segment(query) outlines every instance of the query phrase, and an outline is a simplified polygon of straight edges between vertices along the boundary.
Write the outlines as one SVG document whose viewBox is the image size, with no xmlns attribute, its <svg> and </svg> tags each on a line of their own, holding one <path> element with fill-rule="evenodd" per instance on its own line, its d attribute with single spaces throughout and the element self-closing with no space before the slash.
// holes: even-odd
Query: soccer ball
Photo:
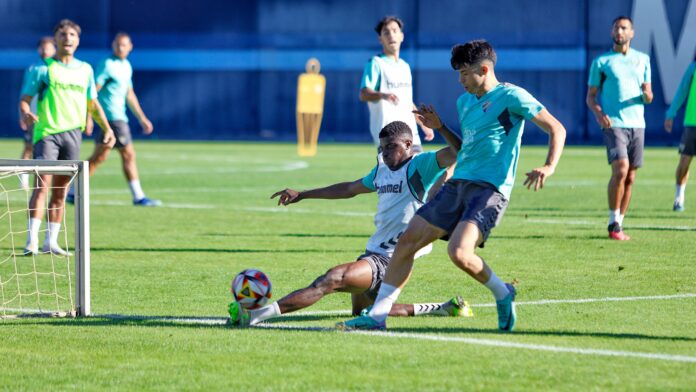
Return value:
<svg viewBox="0 0 696 392">
<path fill-rule="evenodd" d="M 232 282 L 231 292 L 234 298 L 243 308 L 250 309 L 255 309 L 264 306 L 271 297 L 271 283 L 268 277 L 261 271 L 253 269 L 246 269 L 236 275 Z"/>
</svg>

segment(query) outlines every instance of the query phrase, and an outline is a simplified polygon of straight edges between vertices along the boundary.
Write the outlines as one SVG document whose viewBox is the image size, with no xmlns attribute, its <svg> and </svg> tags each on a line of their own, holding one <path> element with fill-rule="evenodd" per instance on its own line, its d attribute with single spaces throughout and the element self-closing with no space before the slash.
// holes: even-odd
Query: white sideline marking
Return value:
<svg viewBox="0 0 696 392">
<path fill-rule="evenodd" d="M 290 208 L 277 206 L 275 207 L 247 207 L 241 208 L 241 210 L 248 211 L 262 212 L 281 213 L 292 213 L 315 214 L 331 215 L 346 216 L 374 216 L 374 212 L 365 212 L 343 211 L 322 211 L 307 209 L 290 207 Z"/>
<path fill-rule="evenodd" d="M 555 224 L 568 225 L 598 225 L 602 223 L 598 220 L 599 221 L 575 220 L 564 220 L 542 219 L 526 219 L 523 221 L 530 223 Z M 624 227 L 628 229 L 633 228 L 658 229 L 676 230 L 687 231 L 692 231 L 696 230 L 696 227 L 692 226 L 671 226 L 661 225 L 647 224 L 649 225 L 641 224 L 631 224 Z"/>
<path fill-rule="evenodd" d="M 189 209 L 212 209 L 219 207 L 214 205 L 208 204 L 201 204 L 179 203 L 173 203 L 163 202 L 163 204 L 159 206 L 155 207 L 137 207 L 140 208 L 156 208 Z M 92 199 L 90 202 L 93 205 L 99 205 L 122 206 L 133 206 L 132 202 L 120 201 L 116 200 L 100 201 Z"/>
</svg>

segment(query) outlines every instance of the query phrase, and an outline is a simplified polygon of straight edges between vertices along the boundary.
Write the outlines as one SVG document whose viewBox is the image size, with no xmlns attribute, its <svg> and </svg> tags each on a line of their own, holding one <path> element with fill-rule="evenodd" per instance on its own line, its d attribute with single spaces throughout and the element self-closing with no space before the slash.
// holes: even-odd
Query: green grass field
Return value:
<svg viewBox="0 0 696 392">
<path fill-rule="evenodd" d="M 625 228 L 634 239 L 623 244 L 606 239 L 606 183 L 610 174 L 602 147 L 568 147 L 547 187 L 536 194 L 521 187 L 524 171 L 544 162 L 545 147 L 525 147 L 518 169 L 518 184 L 505 217 L 480 253 L 504 280 L 519 279 L 518 327 L 512 334 L 497 333 L 496 315 L 489 292 L 450 264 L 444 242 L 437 243 L 432 254 L 417 261 L 413 278 L 400 297 L 401 302 L 435 302 L 461 294 L 474 306 L 475 318 L 389 318 L 389 333 L 346 333 L 327 330 L 348 315 L 349 295 L 331 295 L 304 313 L 275 320 L 265 328 L 237 330 L 223 326 L 231 278 L 243 268 L 258 268 L 270 275 L 275 299 L 305 285 L 333 265 L 354 260 L 361 253 L 371 232 L 376 195 L 365 195 L 345 201 L 304 201 L 286 208 L 277 207 L 268 196 L 285 187 L 301 189 L 361 178 L 375 164 L 371 145 L 320 145 L 318 157 L 299 159 L 292 144 L 274 144 L 139 142 L 137 146 L 142 183 L 149 196 L 163 200 L 163 208 L 142 209 L 131 206 L 130 195 L 115 152 L 91 180 L 92 318 L 0 319 L 0 390 L 118 389 L 123 390 L 611 390 L 694 390 L 696 380 L 696 184 L 687 190 L 686 212 L 671 212 L 677 156 L 675 149 L 648 148 L 644 170 L 640 170 Z M 22 146 L 20 140 L 3 140 L 0 144 L 2 157 L 17 157 Z M 83 146 L 83 157 L 91 153 L 91 142 Z M 617 301 L 607 298 L 638 297 Z"/>
</svg>

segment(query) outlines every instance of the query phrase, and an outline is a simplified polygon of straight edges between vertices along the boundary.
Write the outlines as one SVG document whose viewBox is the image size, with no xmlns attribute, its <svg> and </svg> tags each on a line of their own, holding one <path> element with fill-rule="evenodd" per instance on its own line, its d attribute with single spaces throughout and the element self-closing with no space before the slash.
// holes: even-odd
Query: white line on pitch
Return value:
<svg viewBox="0 0 696 392">
<path fill-rule="evenodd" d="M 602 223 L 598 220 L 599 221 L 577 220 L 564 220 L 542 219 L 526 219 L 523 221 L 530 223 L 552 224 L 567 225 L 598 225 Z M 672 226 L 648 224 L 649 225 L 641 224 L 633 224 L 625 226 L 626 229 L 635 228 L 654 229 L 659 230 L 659 229 L 683 231 L 692 231 L 696 230 L 696 227 L 692 226 Z"/>
</svg>

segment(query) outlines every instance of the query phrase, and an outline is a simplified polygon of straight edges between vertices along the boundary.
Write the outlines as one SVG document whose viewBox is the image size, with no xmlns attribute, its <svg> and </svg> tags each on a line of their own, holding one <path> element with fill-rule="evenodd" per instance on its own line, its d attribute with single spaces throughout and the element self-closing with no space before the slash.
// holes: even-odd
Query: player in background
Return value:
<svg viewBox="0 0 696 392">
<path fill-rule="evenodd" d="M 400 238 L 372 309 L 365 315 L 336 325 L 340 329 L 386 329 L 386 318 L 410 276 L 417 250 L 439 239 L 449 237 L 448 254 L 453 263 L 491 291 L 496 301 L 499 330 L 511 331 L 517 322 L 514 301 L 517 292 L 512 285 L 504 283 L 475 251 L 477 247 L 482 247 L 494 227 L 499 223 L 507 206 L 514 182 L 525 119 L 529 119 L 549 135 L 549 148 L 545 164 L 528 172 L 524 185 L 535 190 L 542 189 L 546 179 L 554 173 L 564 145 L 566 133 L 565 128 L 530 94 L 520 87 L 498 82 L 494 69 L 497 58 L 493 47 L 485 40 L 475 40 L 452 48 L 451 66 L 459 74 L 459 81 L 466 91 L 457 101 L 459 124 L 462 137 L 453 178 L 446 182 L 435 198 L 420 208 Z M 433 107 L 421 105 L 417 113 L 426 125 L 437 130 L 454 149 L 458 139 L 443 123 Z"/>
<path fill-rule="evenodd" d="M 688 178 L 690 165 L 692 158 L 696 153 L 696 79 L 694 75 L 696 68 L 696 57 L 685 72 L 671 104 L 666 113 L 666 118 L 664 124 L 665 129 L 669 134 L 672 130 L 673 124 L 673 120 L 682 105 L 687 102 L 685 111 L 684 122 L 684 129 L 679 147 L 680 158 L 676 171 L 676 190 L 673 210 L 679 212 L 684 211 L 685 189 Z"/>
<path fill-rule="evenodd" d="M 44 37 L 38 42 L 37 49 L 40 59 L 38 60 L 27 69 L 24 74 L 22 87 L 21 91 L 23 91 L 30 77 L 33 73 L 34 68 L 45 64 L 45 59 L 55 56 L 56 50 L 55 42 L 53 37 Z M 24 133 L 24 146 L 21 159 L 32 159 L 33 141 L 33 126 L 29 126 L 24 120 L 20 112 L 19 121 L 20 127 Z M 20 184 L 23 189 L 29 189 L 29 173 L 24 173 L 20 175 Z M 36 112 L 36 96 L 31 102 L 30 107 L 32 112 Z"/>
<path fill-rule="evenodd" d="M 53 58 L 47 58 L 44 64 L 33 69 L 21 94 L 19 109 L 25 124 L 34 128 L 33 141 L 33 158 L 49 160 L 79 160 L 80 145 L 88 111 L 103 128 L 102 142 L 109 146 L 113 145 L 114 135 L 98 102 L 92 67 L 87 63 L 73 57 L 79 45 L 81 31 L 80 26 L 68 19 L 62 19 L 54 29 L 54 36 L 57 51 Z M 66 188 L 70 180 L 68 175 L 38 175 L 29 205 L 28 239 L 24 250 L 25 254 L 38 254 L 38 235 L 44 214 L 44 206 L 50 184 L 52 190 L 48 207 L 48 228 L 42 251 L 60 255 L 69 254 L 58 246 L 58 236 L 64 211 Z M 32 113 L 30 106 L 32 98 L 38 94 L 37 114 Z"/>
<path fill-rule="evenodd" d="M 147 198 L 140 183 L 136 161 L 136 154 L 133 144 L 126 111 L 126 105 L 138 120 L 144 134 L 148 135 L 153 132 L 153 126 L 143 111 L 133 88 L 132 79 L 133 71 L 128 56 L 133 48 L 131 38 L 127 33 L 119 32 L 115 37 L 112 43 L 113 55 L 98 64 L 95 78 L 99 101 L 103 108 L 110 125 L 115 134 L 116 140 L 115 148 L 119 151 L 122 163 L 122 168 L 132 194 L 132 199 L 135 206 L 153 207 L 161 205 L 161 201 Z M 91 176 L 107 158 L 111 150 L 109 146 L 100 142 L 101 138 L 97 136 L 95 144 L 95 149 L 89 160 L 90 169 Z M 68 201 L 72 200 L 72 191 Z"/>
<path fill-rule="evenodd" d="M 230 304 L 231 325 L 252 325 L 267 319 L 308 307 L 327 295 L 336 292 L 347 292 L 352 294 L 352 313 L 356 315 L 373 303 L 396 243 L 410 220 L 427 196 L 429 188 L 456 159 L 456 151 L 447 147 L 435 152 L 419 153 L 414 150 L 412 131 L 405 122 L 395 121 L 385 126 L 379 135 L 382 152 L 378 155 L 377 164 L 368 175 L 355 181 L 338 183 L 326 187 L 302 191 L 287 189 L 274 193 L 271 198 L 279 197 L 278 204 L 286 206 L 307 199 L 347 199 L 361 194 L 377 192 L 378 204 L 375 220 L 376 231 L 369 240 L 364 254 L 355 261 L 335 266 L 319 277 L 308 287 L 295 291 L 271 304 L 256 310 L 246 311 L 236 301 Z M 426 314 L 448 316 L 472 316 L 471 310 L 460 296 L 443 303 L 417 304 L 395 304 L 390 314 L 394 316 L 410 316 Z M 431 252 L 431 245 L 419 250 L 417 257 Z"/>
<path fill-rule="evenodd" d="M 594 115 L 602 131 L 607 150 L 608 161 L 611 166 L 612 172 L 608 187 L 608 197 L 609 211 L 608 230 L 609 238 L 616 240 L 630 240 L 622 229 L 624 218 L 629 206 L 637 170 L 643 165 L 644 136 L 645 130 L 644 105 L 652 102 L 650 59 L 648 55 L 629 47 L 634 34 L 632 19 L 626 16 L 619 16 L 613 20 L 611 34 L 613 41 L 612 49 L 594 60 L 590 68 L 586 103 Z"/>
<path fill-rule="evenodd" d="M 413 147 L 417 153 L 422 151 L 421 141 L 419 136 L 417 122 L 421 126 L 426 142 L 434 138 L 433 130 L 420 123 L 412 112 L 415 108 L 413 101 L 412 74 L 409 64 L 400 58 L 400 48 L 404 39 L 403 22 L 395 16 L 386 16 L 380 20 L 375 28 L 378 38 L 383 50 L 383 54 L 372 57 L 365 67 L 362 78 L 360 90 L 360 100 L 367 103 L 370 115 L 370 130 L 375 146 L 380 147 L 379 134 L 384 126 L 394 121 L 403 121 L 409 126 L 413 133 Z"/>
</svg>

